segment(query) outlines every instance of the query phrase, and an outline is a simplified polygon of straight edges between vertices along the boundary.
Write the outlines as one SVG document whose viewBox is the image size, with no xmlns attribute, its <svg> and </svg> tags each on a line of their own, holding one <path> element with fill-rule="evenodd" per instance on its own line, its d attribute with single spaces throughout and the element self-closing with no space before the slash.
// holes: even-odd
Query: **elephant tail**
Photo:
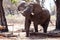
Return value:
<svg viewBox="0 0 60 40">
<path fill-rule="evenodd" d="M 51 26 L 55 26 L 51 20 L 50 21 L 50 23 L 53 25 Z"/>
</svg>

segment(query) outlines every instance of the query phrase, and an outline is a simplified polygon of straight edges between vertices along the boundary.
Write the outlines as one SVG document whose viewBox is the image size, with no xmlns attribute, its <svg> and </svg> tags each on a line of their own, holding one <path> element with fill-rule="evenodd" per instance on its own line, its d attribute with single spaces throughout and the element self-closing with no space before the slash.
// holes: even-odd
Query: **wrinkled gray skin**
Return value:
<svg viewBox="0 0 60 40">
<path fill-rule="evenodd" d="M 50 19 L 50 14 L 48 10 L 44 9 L 42 9 L 42 8 L 39 4 L 35 3 L 26 4 L 26 2 L 25 5 L 22 6 L 23 9 L 24 7 L 24 10 L 22 14 L 25 18 L 25 23 L 26 35 L 28 38 L 29 34 L 29 30 L 31 22 L 32 21 L 33 21 L 35 30 L 35 32 L 38 32 L 38 25 L 41 25 L 43 28 L 44 33 L 48 32 L 47 31 L 47 29 Z M 20 9 L 21 9 L 21 4 L 18 6 L 18 10 L 21 11 Z M 26 7 L 26 5 L 27 5 L 27 6 Z M 32 13 L 33 13 L 33 14 L 32 15 Z M 24 4 L 24 3 L 23 3 L 23 4 Z"/>
</svg>

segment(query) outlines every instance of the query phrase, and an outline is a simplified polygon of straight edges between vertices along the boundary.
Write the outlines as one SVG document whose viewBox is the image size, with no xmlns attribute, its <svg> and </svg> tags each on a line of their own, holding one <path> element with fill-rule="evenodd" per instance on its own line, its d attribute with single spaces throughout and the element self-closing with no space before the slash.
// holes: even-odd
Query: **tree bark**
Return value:
<svg viewBox="0 0 60 40">
<path fill-rule="evenodd" d="M 8 30 L 7 23 L 5 16 L 5 13 L 3 7 L 3 0 L 0 0 L 0 22 L 1 24 L 0 25 L 5 26 L 5 29 L 4 30 L 0 30 L 0 31 L 5 32 L 9 31 Z"/>
<path fill-rule="evenodd" d="M 60 31 L 60 0 L 56 0 L 57 11 L 57 15 L 56 24 L 56 29 L 59 29 Z"/>
</svg>

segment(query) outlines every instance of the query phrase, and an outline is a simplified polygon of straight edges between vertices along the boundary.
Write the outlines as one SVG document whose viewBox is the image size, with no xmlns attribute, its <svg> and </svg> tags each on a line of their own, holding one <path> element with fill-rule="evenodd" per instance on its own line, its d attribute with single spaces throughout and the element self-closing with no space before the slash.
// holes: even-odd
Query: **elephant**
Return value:
<svg viewBox="0 0 60 40">
<path fill-rule="evenodd" d="M 25 18 L 25 27 L 26 33 L 26 37 L 29 37 L 29 30 L 31 22 L 33 22 L 34 26 L 35 32 L 38 32 L 38 25 L 41 25 L 43 28 L 43 32 L 46 33 L 47 33 L 47 29 L 49 24 L 50 18 L 50 14 L 48 10 L 44 8 L 42 8 L 39 4 L 32 2 L 28 4 L 23 2 L 24 3 L 21 3 L 18 7 L 18 11 L 21 11 L 21 7 L 23 11 L 21 12 L 22 14 Z M 21 4 L 24 4 L 22 7 Z"/>
</svg>

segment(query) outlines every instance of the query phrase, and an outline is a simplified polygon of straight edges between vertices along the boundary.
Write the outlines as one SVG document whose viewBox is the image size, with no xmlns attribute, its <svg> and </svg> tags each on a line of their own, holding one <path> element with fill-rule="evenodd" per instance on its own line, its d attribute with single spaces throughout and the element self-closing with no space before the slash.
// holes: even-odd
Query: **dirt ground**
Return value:
<svg viewBox="0 0 60 40">
<path fill-rule="evenodd" d="M 12 34 L 9 37 L 8 36 L 3 37 L 3 36 L 0 36 L 0 40 L 60 40 L 60 37 L 51 37 L 51 36 L 41 35 L 41 34 L 37 36 L 37 35 L 33 35 L 29 37 L 26 37 L 26 35 L 25 32 L 22 32 L 21 30 L 24 29 L 24 21 L 26 20 L 24 18 L 22 15 L 19 15 L 17 16 L 17 15 L 12 16 L 12 15 L 6 16 L 7 19 L 7 22 L 8 22 L 8 29 L 9 29 L 9 32 L 6 33 L 9 33 L 10 32 L 10 33 L 13 33 L 13 35 Z M 52 25 L 51 23 L 49 23 L 48 31 L 54 30 L 56 26 L 55 26 L 55 23 L 56 23 L 56 16 L 54 15 L 54 16 L 51 16 L 51 20 L 54 25 Z M 38 28 L 39 32 L 43 32 L 43 28 L 41 26 L 38 26 L 39 27 L 39 29 Z M 30 29 L 34 29 L 33 24 L 31 24 L 31 28 Z M 16 35 L 15 37 L 12 37 L 13 35 Z M 12 35 L 12 36 L 11 36 Z"/>
</svg>

